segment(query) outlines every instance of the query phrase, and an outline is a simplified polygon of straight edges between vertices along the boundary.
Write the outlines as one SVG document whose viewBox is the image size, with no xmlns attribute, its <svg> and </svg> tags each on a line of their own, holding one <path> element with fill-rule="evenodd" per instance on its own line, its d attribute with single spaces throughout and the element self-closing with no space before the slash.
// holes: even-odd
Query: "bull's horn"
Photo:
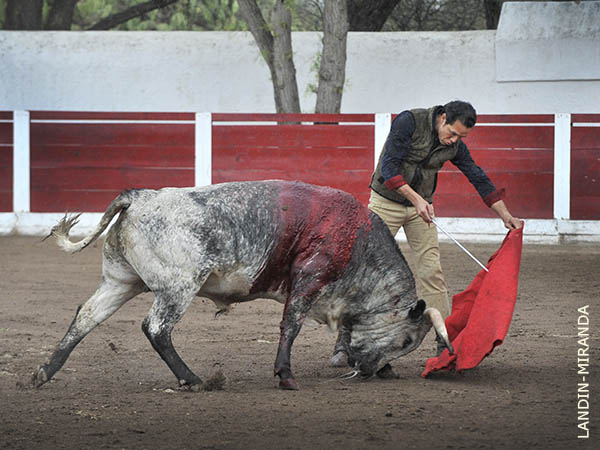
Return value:
<svg viewBox="0 0 600 450">
<path fill-rule="evenodd" d="M 424 316 L 428 318 L 432 324 L 437 334 L 444 342 L 450 353 L 451 354 L 455 353 L 449 339 L 445 324 L 440 312 L 436 308 L 430 307 L 425 309 Z"/>
</svg>

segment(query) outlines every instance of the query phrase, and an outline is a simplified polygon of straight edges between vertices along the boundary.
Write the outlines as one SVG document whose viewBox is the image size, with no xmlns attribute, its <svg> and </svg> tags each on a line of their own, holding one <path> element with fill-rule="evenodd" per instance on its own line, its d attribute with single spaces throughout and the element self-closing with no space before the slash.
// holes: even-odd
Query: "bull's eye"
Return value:
<svg viewBox="0 0 600 450">
<path fill-rule="evenodd" d="M 403 346 L 401 347 L 405 348 L 410 345 L 413 341 L 411 337 L 407 337 L 404 341 Z"/>
</svg>

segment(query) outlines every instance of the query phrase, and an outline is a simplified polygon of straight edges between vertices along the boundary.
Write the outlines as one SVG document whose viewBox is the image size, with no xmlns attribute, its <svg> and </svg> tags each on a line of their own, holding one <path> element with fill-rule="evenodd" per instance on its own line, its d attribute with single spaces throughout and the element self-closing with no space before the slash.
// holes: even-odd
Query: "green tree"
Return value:
<svg viewBox="0 0 600 450">
<path fill-rule="evenodd" d="M 45 22 L 44 29 L 51 30 L 67 30 L 71 29 L 75 7 L 80 0 L 48 0 L 48 13 Z"/>
<path fill-rule="evenodd" d="M 290 8 L 290 3 L 283 0 L 276 0 L 270 10 L 270 22 L 266 21 L 260 8 L 255 0 L 237 0 L 240 7 L 240 13 L 246 22 L 270 71 L 273 86 L 275 106 L 278 113 L 300 113 L 300 106 L 296 76 L 296 71 L 293 58 L 291 37 L 292 25 L 292 16 Z"/>
<path fill-rule="evenodd" d="M 148 0 L 144 1 L 136 0 L 0 0 L 0 8 L 2 12 L 2 28 L 14 30 L 60 30 L 83 29 L 110 29 L 155 10 L 175 3 L 181 0 Z"/>
<path fill-rule="evenodd" d="M 482 0 L 402 0 L 400 4 L 392 13 L 382 29 L 385 31 L 455 31 L 485 28 L 485 15 Z"/>
<path fill-rule="evenodd" d="M 348 0 L 306 1 L 276 0 L 270 9 L 261 8 L 255 0 L 238 0 L 240 7 L 240 13 L 246 22 L 270 70 L 274 91 L 275 106 L 278 112 L 295 113 L 300 112 L 291 37 L 291 31 L 293 27 L 292 16 L 300 17 L 312 26 L 318 22 L 322 23 L 323 39 L 322 53 L 318 56 L 318 85 L 316 89 L 317 97 L 315 113 L 339 113 L 345 79 L 346 51 L 347 34 L 351 23 L 358 29 L 378 31 L 400 0 Z M 263 10 L 270 11 L 270 21 L 264 19 Z"/>
<path fill-rule="evenodd" d="M 11 30 L 38 30 L 42 28 L 42 22 L 43 0 L 6 0 L 5 11 L 5 28 Z"/>
<path fill-rule="evenodd" d="M 236 0 L 176 0 L 152 10 L 138 14 L 128 20 L 113 24 L 105 18 L 102 25 L 102 29 L 131 30 L 159 30 L 163 31 L 172 30 L 200 31 L 211 30 L 238 30 L 245 29 L 245 24 L 237 16 L 238 7 Z M 133 13 L 131 1 L 103 0 L 80 0 L 80 13 L 76 18 L 75 23 L 78 29 L 100 29 L 99 23 L 103 18 L 120 14 L 129 9 Z"/>
</svg>

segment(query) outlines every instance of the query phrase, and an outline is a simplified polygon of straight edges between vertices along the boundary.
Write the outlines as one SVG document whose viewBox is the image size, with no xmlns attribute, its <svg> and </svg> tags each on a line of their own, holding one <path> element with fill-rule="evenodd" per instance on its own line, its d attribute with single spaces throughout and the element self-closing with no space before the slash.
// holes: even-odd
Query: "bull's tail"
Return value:
<svg viewBox="0 0 600 450">
<path fill-rule="evenodd" d="M 112 201 L 103 215 L 101 220 L 92 233 L 77 242 L 70 241 L 69 237 L 69 233 L 72 227 L 78 223 L 78 219 L 81 214 L 77 214 L 72 216 L 65 215 L 56 226 L 52 228 L 50 235 L 55 237 L 58 246 L 65 251 L 69 253 L 74 253 L 82 250 L 98 238 L 107 227 L 115 215 L 116 215 L 131 205 L 130 191 L 125 191 Z"/>
</svg>

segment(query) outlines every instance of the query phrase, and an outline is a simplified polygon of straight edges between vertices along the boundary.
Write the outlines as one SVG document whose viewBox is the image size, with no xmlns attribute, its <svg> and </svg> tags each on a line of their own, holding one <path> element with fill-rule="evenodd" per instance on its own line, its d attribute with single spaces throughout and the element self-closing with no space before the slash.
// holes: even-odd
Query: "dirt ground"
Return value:
<svg viewBox="0 0 600 450">
<path fill-rule="evenodd" d="M 418 350 L 395 362 L 399 380 L 345 381 L 335 378 L 349 370 L 327 367 L 335 338 L 326 328 L 305 326 L 294 344 L 292 360 L 300 391 L 280 391 L 272 374 L 282 305 L 262 299 L 235 307 L 229 315 L 214 319 L 215 305 L 198 298 L 173 332 L 175 346 L 189 366 L 205 379 L 221 370 L 227 379 L 224 390 L 198 393 L 178 391 L 176 380 L 146 339 L 139 326 L 153 299 L 148 293 L 130 301 L 83 340 L 53 380 L 39 389 L 18 387 L 29 382 L 32 371 L 46 359 L 65 332 L 78 305 L 93 293 L 100 278 L 101 242 L 76 255 L 66 255 L 51 242 L 29 237 L 0 237 L 0 449 L 114 449 L 335 449 L 566 449 L 591 448 L 600 435 L 598 413 L 591 414 L 591 437 L 587 440 L 577 439 L 577 382 L 577 308 L 590 304 L 591 330 L 590 406 L 598 412 L 599 392 L 600 245 L 524 246 L 519 291 L 513 324 L 505 340 L 479 367 L 461 374 L 441 373 L 424 380 L 419 376 L 435 347 L 431 335 Z M 466 288 L 478 269 L 455 245 L 442 244 L 442 261 L 452 296 Z M 501 245 L 497 244 L 468 244 L 473 253 L 485 260 Z"/>
</svg>

